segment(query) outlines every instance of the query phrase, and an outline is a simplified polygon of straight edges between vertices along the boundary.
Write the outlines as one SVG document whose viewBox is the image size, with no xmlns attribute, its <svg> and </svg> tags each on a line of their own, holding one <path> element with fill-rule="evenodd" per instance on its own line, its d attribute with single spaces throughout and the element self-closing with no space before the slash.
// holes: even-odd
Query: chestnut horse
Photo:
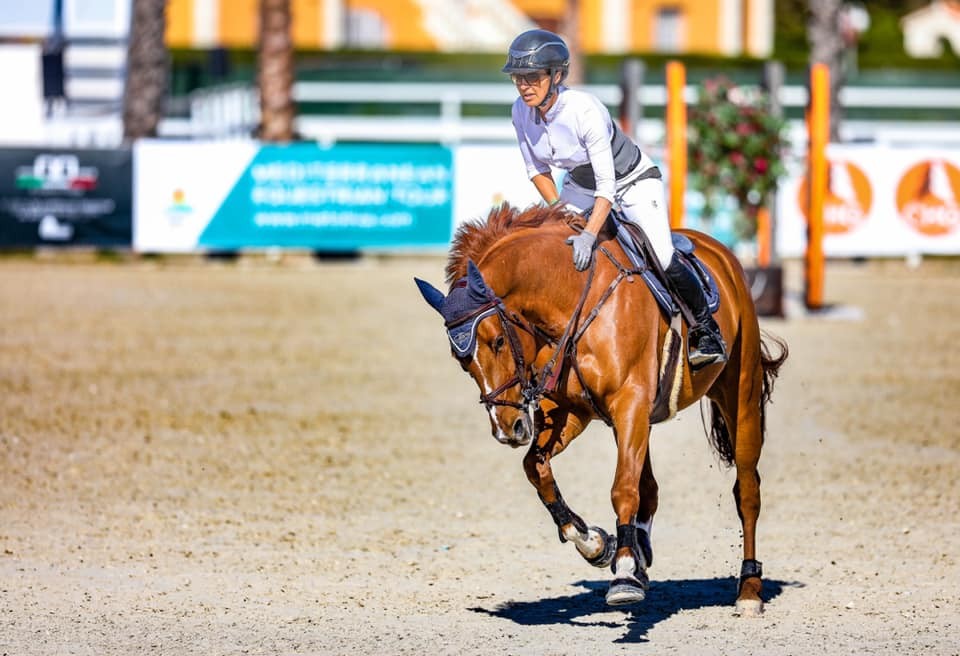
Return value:
<svg viewBox="0 0 960 656">
<path fill-rule="evenodd" d="M 444 316 L 454 356 L 478 384 L 495 439 L 514 448 L 531 443 L 523 462 L 525 472 L 555 522 L 562 542 L 571 541 L 588 563 L 614 571 L 606 599 L 610 605 L 642 601 L 650 583 L 646 571 L 653 559 L 649 532 L 658 503 L 658 486 L 652 471 L 648 449 L 651 425 L 664 418 L 661 379 L 667 376 L 668 341 L 686 333 L 677 319 L 668 322 L 617 241 L 602 233 L 591 268 L 576 272 L 566 240 L 582 223 L 582 218 L 560 209 L 535 206 L 522 211 L 505 204 L 491 210 L 486 222 L 465 223 L 454 237 L 446 272 L 450 289 L 447 295 L 421 280 L 416 281 L 425 299 Z M 671 391 L 673 406 L 667 417 L 706 396 L 711 405 L 711 440 L 722 461 L 737 468 L 733 493 L 743 531 L 743 559 L 736 608 L 741 616 L 761 613 L 762 565 L 756 560 L 755 537 L 760 504 L 760 479 L 757 468 L 765 431 L 765 410 L 777 372 L 787 357 L 786 343 L 761 333 L 751 294 L 738 260 L 726 247 L 703 233 L 681 231 L 694 243 L 696 256 L 710 271 L 719 291 L 720 304 L 715 316 L 728 347 L 728 361 L 692 371 L 673 353 L 680 366 Z M 550 464 L 593 419 L 605 420 L 614 430 L 618 458 L 610 497 L 617 521 L 616 537 L 588 524 L 564 502 Z M 779 355 L 771 356 L 770 340 L 779 346 Z"/>
</svg>

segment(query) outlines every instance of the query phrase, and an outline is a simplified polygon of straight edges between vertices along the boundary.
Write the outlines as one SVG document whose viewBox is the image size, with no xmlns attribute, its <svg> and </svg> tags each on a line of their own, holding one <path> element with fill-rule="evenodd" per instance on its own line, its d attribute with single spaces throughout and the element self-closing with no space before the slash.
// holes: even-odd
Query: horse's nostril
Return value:
<svg viewBox="0 0 960 656">
<path fill-rule="evenodd" d="M 515 422 L 513 426 L 513 432 L 516 437 L 520 437 L 524 435 L 524 427 L 522 419 L 518 418 Z"/>
</svg>

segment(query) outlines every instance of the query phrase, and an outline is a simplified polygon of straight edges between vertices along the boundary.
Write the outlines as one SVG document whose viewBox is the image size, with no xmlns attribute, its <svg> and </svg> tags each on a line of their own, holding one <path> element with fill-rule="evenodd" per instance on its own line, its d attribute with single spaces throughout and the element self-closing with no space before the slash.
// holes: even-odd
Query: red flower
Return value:
<svg viewBox="0 0 960 656">
<path fill-rule="evenodd" d="M 764 158 L 757 158 L 754 162 L 754 167 L 756 171 L 762 174 L 767 171 L 769 165 L 768 161 Z"/>
</svg>

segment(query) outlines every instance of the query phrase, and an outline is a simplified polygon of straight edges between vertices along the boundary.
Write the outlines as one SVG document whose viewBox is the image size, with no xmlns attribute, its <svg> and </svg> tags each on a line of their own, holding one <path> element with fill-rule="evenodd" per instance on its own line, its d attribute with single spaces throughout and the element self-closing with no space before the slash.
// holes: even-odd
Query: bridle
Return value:
<svg viewBox="0 0 960 656">
<path fill-rule="evenodd" d="M 540 396 L 534 373 L 526 377 L 527 368 L 522 346 L 516 328 L 520 328 L 535 338 L 545 338 L 546 336 L 519 315 L 508 310 L 500 297 L 494 296 L 491 300 L 464 317 L 458 317 L 452 325 L 449 321 L 447 327 L 494 314 L 499 317 L 514 363 L 515 375 L 488 393 L 481 392 L 480 401 L 489 411 L 495 406 L 511 407 L 531 414 L 538 404 Z M 522 403 L 500 398 L 505 392 L 518 385 L 521 389 Z"/>
<path fill-rule="evenodd" d="M 610 283 L 581 325 L 580 320 L 585 302 L 592 285 L 598 258 L 594 257 L 588 270 L 588 276 L 577 305 L 569 320 L 563 335 L 557 340 L 518 314 L 509 310 L 500 298 L 490 292 L 490 300 L 469 314 L 447 323 L 448 327 L 496 313 L 500 321 L 514 361 L 515 371 L 513 376 L 488 393 L 481 392 L 480 401 L 490 412 L 495 406 L 512 407 L 524 413 L 532 427 L 534 416 L 542 398 L 556 390 L 565 364 L 569 363 L 575 373 L 596 415 L 611 425 L 610 420 L 600 408 L 585 382 L 576 359 L 576 345 L 588 327 L 597 316 L 601 307 L 623 279 L 633 280 L 633 276 L 637 271 L 623 267 L 609 251 L 601 246 L 598 251 L 607 256 L 620 272 Z M 555 345 L 554 353 L 541 372 L 531 371 L 527 376 L 527 368 L 517 328 L 521 329 L 535 338 Z M 520 385 L 521 403 L 501 398 L 506 392 Z"/>
</svg>

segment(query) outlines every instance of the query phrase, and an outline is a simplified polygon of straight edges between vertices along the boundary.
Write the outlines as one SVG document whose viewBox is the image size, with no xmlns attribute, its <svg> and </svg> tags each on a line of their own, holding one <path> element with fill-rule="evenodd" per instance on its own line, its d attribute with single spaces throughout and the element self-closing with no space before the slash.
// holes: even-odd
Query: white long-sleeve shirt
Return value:
<svg viewBox="0 0 960 656">
<path fill-rule="evenodd" d="M 547 112 L 544 120 L 537 120 L 537 109 L 529 107 L 519 97 L 512 106 L 512 118 L 521 152 L 530 178 L 543 173 L 549 173 L 551 166 L 568 171 L 587 163 L 592 165 L 596 181 L 594 197 L 603 197 L 615 203 L 616 179 L 611 142 L 614 132 L 614 126 L 608 110 L 594 95 L 582 91 L 559 86 L 557 101 Z M 638 169 L 645 169 L 651 165 L 649 158 L 644 156 Z"/>
</svg>

